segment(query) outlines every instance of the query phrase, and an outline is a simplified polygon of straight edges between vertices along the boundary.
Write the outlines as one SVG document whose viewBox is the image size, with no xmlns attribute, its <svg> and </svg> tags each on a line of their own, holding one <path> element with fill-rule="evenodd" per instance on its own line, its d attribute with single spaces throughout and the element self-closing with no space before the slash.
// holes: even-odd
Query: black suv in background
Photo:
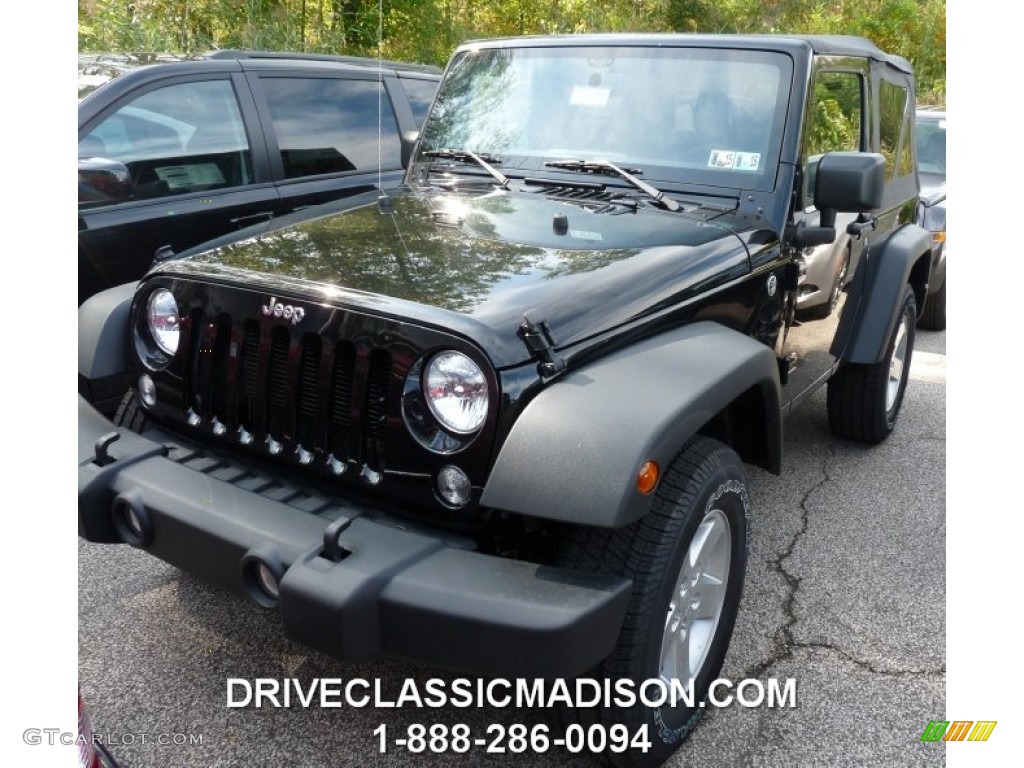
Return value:
<svg viewBox="0 0 1024 768">
<path fill-rule="evenodd" d="M 251 224 L 302 208 L 400 182 L 400 134 L 415 130 L 425 116 L 440 77 L 439 68 L 369 59 L 298 54 L 219 51 L 197 60 L 169 62 L 130 70 L 87 95 L 79 104 L 79 302 L 106 288 L 141 278 L 164 245 L 176 252 Z"/>
</svg>

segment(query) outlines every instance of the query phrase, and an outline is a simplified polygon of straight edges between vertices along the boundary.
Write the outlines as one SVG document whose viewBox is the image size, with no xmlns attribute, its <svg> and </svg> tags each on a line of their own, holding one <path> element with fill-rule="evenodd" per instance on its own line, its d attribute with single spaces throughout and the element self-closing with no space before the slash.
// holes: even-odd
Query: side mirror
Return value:
<svg viewBox="0 0 1024 768">
<path fill-rule="evenodd" d="M 130 172 L 125 164 L 115 160 L 99 157 L 89 157 L 78 159 L 78 177 L 79 203 L 112 203 L 125 201 L 133 197 L 134 187 Z"/>
<path fill-rule="evenodd" d="M 834 242 L 836 236 L 835 225 L 836 217 L 838 212 L 862 214 L 882 208 L 885 177 L 885 159 L 881 154 L 858 152 L 830 152 L 813 161 L 808 170 L 808 187 L 813 189 L 814 203 L 820 214 L 819 226 L 796 226 L 790 233 L 796 247 L 801 248 L 828 244 Z"/>
<path fill-rule="evenodd" d="M 823 156 L 818 164 L 814 189 L 814 202 L 824 220 L 826 211 L 832 211 L 832 222 L 836 212 L 864 213 L 882 208 L 885 174 L 885 159 L 881 154 L 854 152 L 832 152 Z"/>
<path fill-rule="evenodd" d="M 401 164 L 403 169 L 408 169 L 415 147 L 419 137 L 419 131 L 406 131 L 401 134 Z"/>
</svg>

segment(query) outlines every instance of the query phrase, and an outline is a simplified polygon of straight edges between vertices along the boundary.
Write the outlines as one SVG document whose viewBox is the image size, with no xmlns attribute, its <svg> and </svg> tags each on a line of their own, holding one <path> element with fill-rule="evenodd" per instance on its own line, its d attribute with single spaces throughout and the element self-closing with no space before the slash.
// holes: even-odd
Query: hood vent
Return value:
<svg viewBox="0 0 1024 768">
<path fill-rule="evenodd" d="M 635 212 L 638 208 L 638 203 L 627 191 L 620 189 L 607 189 L 603 184 L 561 184 L 527 178 L 526 183 L 540 185 L 534 194 L 541 194 L 550 199 L 575 203 L 593 213 L 622 213 Z"/>
<path fill-rule="evenodd" d="M 599 203 L 607 203 L 613 199 L 622 197 L 622 190 L 608 190 L 603 184 L 562 184 L 546 181 L 527 179 L 526 184 L 539 186 L 534 192 L 553 199 Z"/>
</svg>

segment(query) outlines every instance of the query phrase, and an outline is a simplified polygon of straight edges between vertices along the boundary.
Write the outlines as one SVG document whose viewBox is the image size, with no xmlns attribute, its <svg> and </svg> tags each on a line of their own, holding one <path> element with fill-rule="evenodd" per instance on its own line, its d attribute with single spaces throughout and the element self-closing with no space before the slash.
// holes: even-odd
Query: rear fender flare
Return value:
<svg viewBox="0 0 1024 768">
<path fill-rule="evenodd" d="M 843 349 L 848 350 L 842 357 L 843 362 L 874 364 L 881 361 L 901 310 L 900 302 L 905 285 L 910 283 L 914 289 L 919 314 L 924 304 L 932 239 L 930 233 L 917 225 L 907 224 L 884 241 L 879 248 L 870 250 L 865 279 L 861 285 L 865 293 L 859 303 L 859 311 L 853 324 L 839 330 L 833 352 Z"/>
</svg>

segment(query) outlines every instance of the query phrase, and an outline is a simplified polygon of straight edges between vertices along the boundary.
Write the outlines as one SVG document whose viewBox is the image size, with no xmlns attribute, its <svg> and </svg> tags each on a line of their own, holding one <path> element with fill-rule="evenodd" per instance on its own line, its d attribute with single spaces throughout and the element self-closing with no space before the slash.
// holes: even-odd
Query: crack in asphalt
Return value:
<svg viewBox="0 0 1024 768">
<path fill-rule="evenodd" d="M 804 649 L 828 651 L 838 656 L 842 660 L 847 662 L 874 675 L 892 677 L 934 677 L 943 676 L 947 673 L 945 665 L 935 668 L 913 669 L 897 669 L 893 670 L 877 668 L 868 662 L 851 655 L 846 651 L 832 644 L 824 642 L 794 642 L 792 649 Z"/>
<path fill-rule="evenodd" d="M 934 668 L 889 670 L 874 666 L 869 662 L 854 656 L 836 645 L 824 642 L 802 642 L 795 639 L 793 630 L 798 620 L 795 611 L 796 598 L 803 579 L 787 569 L 785 563 L 792 555 L 800 539 L 807 533 L 810 513 L 807 505 L 812 495 L 834 479 L 829 473 L 829 463 L 836 458 L 836 445 L 829 442 L 820 470 L 822 478 L 806 491 L 800 502 L 801 515 L 799 528 L 795 533 L 784 551 L 768 564 L 772 570 L 783 578 L 786 586 L 786 594 L 781 607 L 786 620 L 773 637 L 774 649 L 767 658 L 747 670 L 746 677 L 758 678 L 783 661 L 792 658 L 794 652 L 799 649 L 829 651 L 845 661 L 874 675 L 897 677 L 923 677 L 946 675 L 945 665 Z M 920 437 L 916 440 L 935 439 L 928 437 Z"/>
<path fill-rule="evenodd" d="M 793 554 L 798 543 L 808 530 L 810 513 L 808 503 L 812 495 L 834 479 L 829 473 L 829 463 L 836 458 L 836 443 L 829 443 L 821 465 L 821 479 L 806 491 L 800 501 L 800 527 L 794 534 L 784 551 L 769 563 L 770 568 L 782 577 L 786 586 L 786 595 L 781 606 L 785 619 L 782 625 L 775 633 L 773 639 L 774 648 L 767 658 L 750 668 L 744 675 L 748 678 L 759 678 L 774 666 L 792 657 L 797 650 L 814 650 L 832 653 L 842 660 L 874 675 L 898 678 L 909 677 L 934 677 L 946 675 L 945 666 L 932 669 L 889 670 L 877 668 L 869 662 L 851 655 L 846 651 L 834 645 L 823 642 L 800 642 L 795 639 L 793 631 L 798 619 L 795 612 L 795 601 L 803 579 L 787 569 L 785 563 Z M 750 741 L 751 746 L 768 743 L 764 738 L 772 720 L 759 713 L 758 722 L 754 736 Z M 738 764 L 745 766 L 753 766 L 755 746 L 744 751 Z M 930 435 L 916 439 L 936 440 Z"/>
<path fill-rule="evenodd" d="M 795 602 L 802 578 L 789 572 L 785 566 L 785 561 L 791 557 L 798 542 L 807 531 L 809 523 L 809 512 L 807 504 L 812 494 L 832 480 L 828 472 L 828 464 L 836 455 L 834 442 L 827 445 L 827 454 L 822 461 L 821 470 L 822 478 L 805 492 L 800 502 L 801 517 L 799 529 L 795 533 L 784 551 L 769 563 L 770 568 L 782 577 L 785 583 L 787 592 L 782 605 L 785 621 L 773 637 L 774 650 L 767 658 L 749 670 L 746 677 L 760 677 L 769 669 L 782 661 L 791 657 L 794 649 L 799 646 L 793 635 L 793 628 L 797 622 L 795 611 Z"/>
</svg>

